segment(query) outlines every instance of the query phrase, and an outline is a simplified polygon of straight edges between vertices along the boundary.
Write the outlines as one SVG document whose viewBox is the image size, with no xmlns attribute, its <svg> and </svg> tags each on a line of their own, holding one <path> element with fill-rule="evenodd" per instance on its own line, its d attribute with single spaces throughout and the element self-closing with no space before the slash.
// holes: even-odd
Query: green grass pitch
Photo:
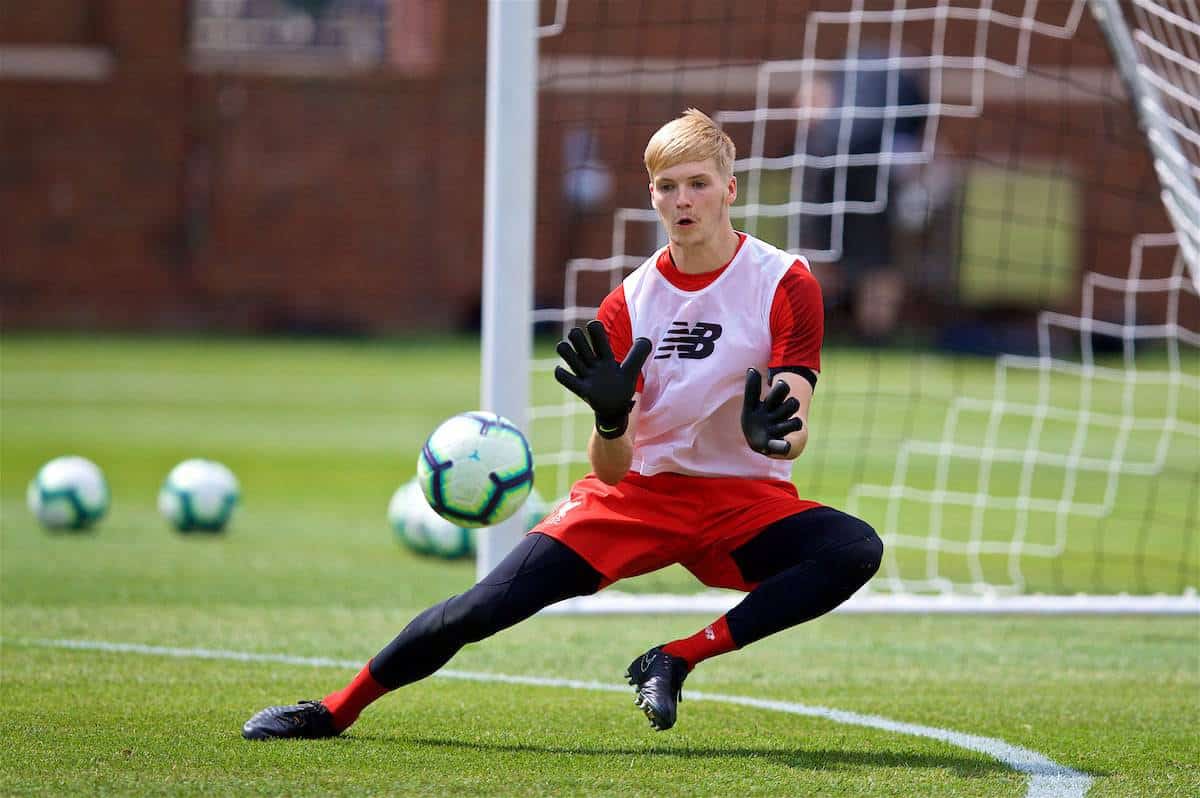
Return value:
<svg viewBox="0 0 1200 798">
<path fill-rule="evenodd" d="M 352 668 L 55 647 L 46 641 L 68 640 L 366 661 L 421 608 L 471 584 L 474 564 L 423 559 L 396 546 L 384 518 L 390 492 L 413 474 L 419 445 L 439 420 L 478 402 L 478 346 L 469 338 L 360 343 L 3 336 L 0 347 L 0 795 L 584 795 L 1025 796 L 1029 779 L 989 756 L 931 739 L 688 697 L 689 689 L 827 707 L 1003 740 L 1093 777 L 1088 796 L 1200 796 L 1200 623 L 1196 618 L 859 616 L 835 614 L 700 666 L 687 681 L 678 727 L 656 735 L 626 694 L 432 678 L 383 699 L 346 735 L 335 740 L 260 744 L 241 740 L 240 723 L 261 706 L 321 695 L 344 684 Z M 838 505 L 854 478 L 890 478 L 896 440 L 940 431 L 950 395 L 987 395 L 993 374 L 990 361 L 947 362 L 928 354 L 917 372 L 892 355 L 830 350 L 814 408 L 814 443 L 796 468 L 801 491 Z M 652 644 L 695 631 L 707 617 L 564 617 L 539 617 L 461 652 L 451 669 L 617 683 L 629 660 Z M 1048 588 L 1097 583 L 1173 592 L 1196 581 L 1196 555 L 1181 529 L 1141 546 L 1119 518 L 1110 522 L 1096 567 L 1096 539 L 1069 551 L 1061 573 L 1031 571 Z M 111 512 L 90 534 L 50 534 L 37 527 L 24 506 L 24 487 L 41 462 L 66 452 L 86 455 L 104 468 L 114 497 Z M 224 537 L 181 536 L 155 513 L 155 494 L 170 466 L 187 457 L 209 457 L 227 463 L 242 480 L 243 503 Z M 1173 468 L 1155 489 L 1166 520 L 1187 517 L 1186 452 L 1170 451 Z M 923 402 L 893 414 L 871 411 L 863 399 L 875 392 L 910 396 L 918 383 Z M 687 577 L 670 569 L 633 589 L 683 586 Z M 862 424 L 870 417 L 882 444 L 863 443 Z"/>
</svg>

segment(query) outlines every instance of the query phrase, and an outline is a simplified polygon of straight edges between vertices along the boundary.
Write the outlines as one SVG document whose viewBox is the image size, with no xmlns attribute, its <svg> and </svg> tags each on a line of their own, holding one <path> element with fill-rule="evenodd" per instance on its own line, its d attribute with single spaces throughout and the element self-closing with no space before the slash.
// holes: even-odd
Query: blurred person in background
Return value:
<svg viewBox="0 0 1200 798">
<path fill-rule="evenodd" d="M 838 162 L 806 168 L 805 199 L 817 203 L 872 203 L 882 207 L 873 211 L 850 210 L 835 206 L 830 211 L 805 217 L 804 249 L 833 251 L 837 261 L 815 266 L 830 310 L 844 310 L 852 319 L 858 338 L 865 343 L 885 343 L 893 334 L 899 321 L 906 292 L 905 277 L 893 245 L 894 232 L 923 228 L 927 214 L 919 164 L 880 163 L 888 155 L 921 151 L 926 112 L 905 109 L 927 105 L 925 92 L 916 74 L 890 66 L 886 49 L 869 43 L 860 50 L 855 60 L 830 75 L 819 74 L 795 96 L 801 124 L 808 124 L 806 154 L 813 157 L 836 158 Z M 889 106 L 898 110 L 891 127 L 881 111 Z M 871 163 L 848 165 L 847 158 L 866 155 Z M 894 91 L 895 102 L 889 102 L 890 91 Z M 838 236 L 836 219 L 843 225 Z"/>
</svg>

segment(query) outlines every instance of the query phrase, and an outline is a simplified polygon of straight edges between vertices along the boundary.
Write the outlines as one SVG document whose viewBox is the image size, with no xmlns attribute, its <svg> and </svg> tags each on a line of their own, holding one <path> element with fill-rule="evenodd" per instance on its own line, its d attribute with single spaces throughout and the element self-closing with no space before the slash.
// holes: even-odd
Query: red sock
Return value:
<svg viewBox="0 0 1200 798">
<path fill-rule="evenodd" d="M 663 651 L 670 655 L 682 658 L 688 665 L 689 671 L 702 661 L 708 658 L 735 650 L 737 646 L 731 636 L 726 619 L 722 616 L 710 625 L 690 637 L 670 642 L 663 646 Z"/>
<path fill-rule="evenodd" d="M 364 708 L 391 690 L 376 682 L 370 671 L 370 661 L 368 663 L 346 687 L 323 698 L 322 703 L 332 712 L 335 727 L 340 733 L 354 723 Z"/>
</svg>

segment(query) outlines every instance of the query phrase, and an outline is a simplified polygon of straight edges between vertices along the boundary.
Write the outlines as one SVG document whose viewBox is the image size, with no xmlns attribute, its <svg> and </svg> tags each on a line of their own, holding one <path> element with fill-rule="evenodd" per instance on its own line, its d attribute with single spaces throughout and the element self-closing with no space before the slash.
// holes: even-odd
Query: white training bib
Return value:
<svg viewBox="0 0 1200 798">
<path fill-rule="evenodd" d="M 798 258 L 748 235 L 727 268 L 715 281 L 699 291 L 685 291 L 675 286 L 656 268 L 661 249 L 624 280 L 623 288 L 634 338 L 646 337 L 654 347 L 643 368 L 643 386 L 631 469 L 646 476 L 666 472 L 703 476 L 730 476 L 790 480 L 792 462 L 768 458 L 750 449 L 742 433 L 740 419 L 747 368 L 754 367 L 766 377 L 771 348 L 770 312 L 778 284 Z"/>
</svg>

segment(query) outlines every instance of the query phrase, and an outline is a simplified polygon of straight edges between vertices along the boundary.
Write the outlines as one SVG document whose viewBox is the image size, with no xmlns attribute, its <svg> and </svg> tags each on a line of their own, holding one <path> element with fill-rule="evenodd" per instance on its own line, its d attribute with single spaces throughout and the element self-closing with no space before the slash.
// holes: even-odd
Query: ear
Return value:
<svg viewBox="0 0 1200 798">
<path fill-rule="evenodd" d="M 731 175 L 727 187 L 727 205 L 732 206 L 736 200 L 738 195 L 736 175 Z"/>
</svg>

